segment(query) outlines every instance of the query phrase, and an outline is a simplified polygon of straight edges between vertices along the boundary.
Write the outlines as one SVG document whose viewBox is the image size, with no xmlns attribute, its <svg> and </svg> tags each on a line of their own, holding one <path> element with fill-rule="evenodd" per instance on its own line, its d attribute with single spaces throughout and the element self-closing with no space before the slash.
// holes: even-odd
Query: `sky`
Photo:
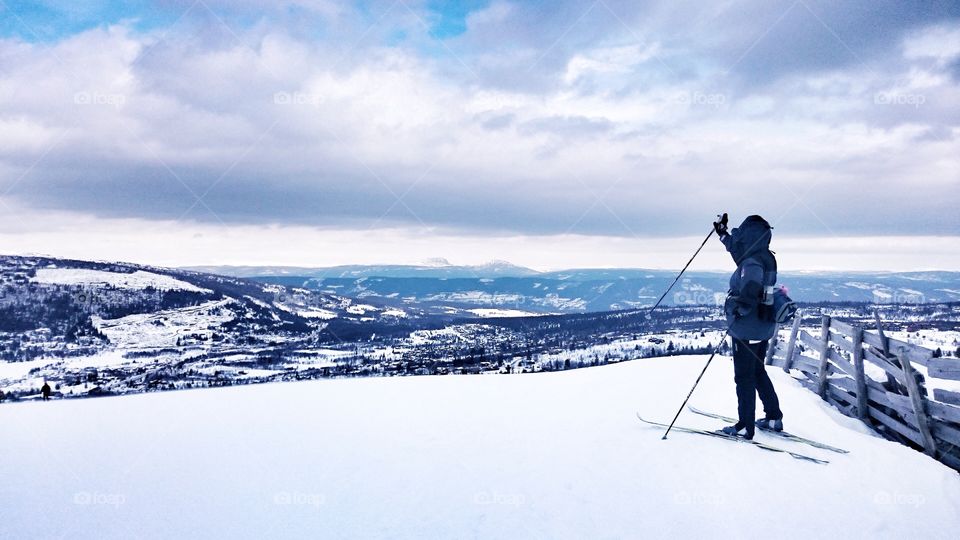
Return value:
<svg viewBox="0 0 960 540">
<path fill-rule="evenodd" d="M 324 266 L 338 264 L 413 263 L 436 256 L 467 265 L 500 258 L 533 268 L 610 267 L 680 268 L 710 230 L 715 215 L 728 211 L 734 223 L 756 213 L 772 222 L 782 270 L 960 270 L 960 2 L 865 0 L 631 1 L 324 1 L 185 0 L 102 2 L 0 0 L 0 252 L 128 261 L 174 266 L 226 264 Z M 721 269 L 732 264 L 716 242 L 697 261 L 698 268 Z"/>
</svg>

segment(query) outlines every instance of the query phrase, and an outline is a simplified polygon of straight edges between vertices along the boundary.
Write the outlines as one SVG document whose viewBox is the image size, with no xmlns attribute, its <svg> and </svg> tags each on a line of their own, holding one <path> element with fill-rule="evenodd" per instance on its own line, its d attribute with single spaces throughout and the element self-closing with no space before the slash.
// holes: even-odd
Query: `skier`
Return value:
<svg viewBox="0 0 960 540">
<path fill-rule="evenodd" d="M 47 382 L 45 381 L 41 389 L 42 399 L 45 401 L 50 399 L 51 392 L 51 388 Z"/>
<path fill-rule="evenodd" d="M 771 381 L 763 366 L 769 341 L 774 335 L 776 324 L 771 309 L 773 289 L 777 279 L 777 262 L 769 247 L 772 226 L 760 216 L 753 215 L 746 218 L 740 226 L 728 232 L 725 218 L 714 223 L 715 231 L 738 267 L 730 278 L 730 289 L 724 307 L 732 341 L 736 390 L 738 402 L 738 422 L 734 425 L 723 428 L 723 433 L 749 439 L 753 438 L 756 426 L 782 431 L 783 425 L 779 401 Z M 755 422 L 756 397 L 758 393 L 766 416 Z"/>
</svg>

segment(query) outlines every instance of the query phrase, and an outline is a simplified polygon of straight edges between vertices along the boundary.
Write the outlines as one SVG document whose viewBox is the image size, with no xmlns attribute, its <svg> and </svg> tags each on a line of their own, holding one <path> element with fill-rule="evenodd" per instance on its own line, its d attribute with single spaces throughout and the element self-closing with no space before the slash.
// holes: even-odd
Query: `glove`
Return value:
<svg viewBox="0 0 960 540">
<path fill-rule="evenodd" d="M 722 216 L 718 214 L 718 221 L 713 222 L 714 229 L 720 238 L 728 235 L 728 217 L 727 213 L 723 213 Z"/>
<path fill-rule="evenodd" d="M 728 296 L 725 305 L 725 311 L 731 315 L 736 321 L 753 313 L 754 307 L 742 301 L 740 296 Z"/>
</svg>

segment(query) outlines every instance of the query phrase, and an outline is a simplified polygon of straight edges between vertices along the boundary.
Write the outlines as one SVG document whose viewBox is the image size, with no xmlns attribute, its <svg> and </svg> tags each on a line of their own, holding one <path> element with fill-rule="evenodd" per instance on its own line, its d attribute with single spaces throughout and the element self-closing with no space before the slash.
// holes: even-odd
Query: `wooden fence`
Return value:
<svg viewBox="0 0 960 540">
<path fill-rule="evenodd" d="M 936 379 L 960 381 L 960 359 L 935 357 L 933 350 L 887 337 L 877 316 L 875 329 L 865 329 L 824 316 L 821 323 L 820 333 L 816 336 L 800 328 L 801 318 L 799 312 L 785 343 L 772 342 L 766 360 L 767 364 L 783 368 L 805 386 L 849 416 L 858 418 L 887 438 L 911 446 L 960 471 L 960 392 L 934 388 L 932 397 L 927 390 Z"/>
</svg>

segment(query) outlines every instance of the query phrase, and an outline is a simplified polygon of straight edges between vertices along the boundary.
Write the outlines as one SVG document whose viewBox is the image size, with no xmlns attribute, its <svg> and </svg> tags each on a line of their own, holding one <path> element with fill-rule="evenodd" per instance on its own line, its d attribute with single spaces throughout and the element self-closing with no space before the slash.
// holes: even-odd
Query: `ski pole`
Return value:
<svg viewBox="0 0 960 540">
<path fill-rule="evenodd" d="M 646 318 L 650 318 L 653 312 L 662 302 L 666 296 L 676 284 L 687 269 L 709 240 L 716 230 L 711 228 L 711 230 L 702 243 L 677 276 L 674 281 L 666 290 L 653 307 L 648 311 Z M 724 217 L 720 219 L 725 222 L 725 213 Z"/>
<path fill-rule="evenodd" d="M 680 407 L 663 436 L 661 440 L 666 440 L 670 431 L 695 390 L 710 364 L 712 360 L 724 342 L 730 330 L 727 330 L 713 351 L 700 374 L 697 378 L 693 386 Z"/>
</svg>

